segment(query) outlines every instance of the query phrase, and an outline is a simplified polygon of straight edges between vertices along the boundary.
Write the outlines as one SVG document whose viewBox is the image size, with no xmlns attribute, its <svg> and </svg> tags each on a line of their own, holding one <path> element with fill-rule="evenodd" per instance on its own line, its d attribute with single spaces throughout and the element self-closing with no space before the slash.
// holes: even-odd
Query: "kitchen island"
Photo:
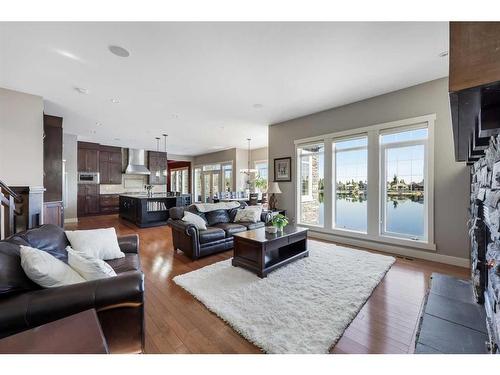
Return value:
<svg viewBox="0 0 500 375">
<path fill-rule="evenodd" d="M 149 196 L 146 194 L 121 194 L 119 197 L 119 214 L 120 218 L 127 220 L 142 228 L 165 225 L 169 217 L 169 209 L 173 207 L 188 206 L 191 202 L 191 196 L 186 194 L 178 196 L 160 193 Z"/>
</svg>

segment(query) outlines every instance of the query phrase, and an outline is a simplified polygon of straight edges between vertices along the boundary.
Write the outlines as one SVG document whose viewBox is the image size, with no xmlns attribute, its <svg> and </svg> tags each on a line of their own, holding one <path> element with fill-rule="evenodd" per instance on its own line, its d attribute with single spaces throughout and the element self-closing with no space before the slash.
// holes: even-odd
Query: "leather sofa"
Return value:
<svg viewBox="0 0 500 375">
<path fill-rule="evenodd" d="M 270 219 L 270 213 L 264 210 L 261 216 L 261 221 L 255 223 L 251 222 L 233 222 L 238 208 L 230 209 L 220 209 L 204 213 L 197 211 L 195 204 L 187 207 L 174 207 L 169 209 L 169 218 L 167 223 L 172 229 L 172 233 L 174 249 L 182 251 L 193 260 L 215 253 L 228 250 L 233 248 L 233 234 L 263 227 Z M 198 215 L 204 219 L 207 224 L 207 230 L 198 230 L 193 224 L 185 223 L 182 219 L 186 210 Z"/>
<path fill-rule="evenodd" d="M 121 249 L 126 257 L 107 261 L 117 273 L 116 277 L 91 281 L 60 287 L 44 289 L 31 281 L 26 275 L 21 267 L 19 245 L 30 246 L 47 252 L 63 261 L 67 262 L 67 253 L 65 249 L 69 242 L 62 228 L 49 224 L 20 233 L 0 242 L 0 338 L 5 337 L 71 315 L 94 308 L 97 313 L 110 353 L 142 353 L 144 346 L 144 285 L 139 256 L 139 240 L 136 234 L 117 238 Z"/>
</svg>

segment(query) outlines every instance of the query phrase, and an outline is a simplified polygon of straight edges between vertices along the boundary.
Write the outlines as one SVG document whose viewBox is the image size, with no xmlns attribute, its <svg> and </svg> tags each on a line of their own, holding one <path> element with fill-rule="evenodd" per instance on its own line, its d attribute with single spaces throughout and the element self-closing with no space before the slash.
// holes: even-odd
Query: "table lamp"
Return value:
<svg viewBox="0 0 500 375">
<path fill-rule="evenodd" d="M 277 182 L 272 182 L 267 190 L 267 194 L 271 194 L 269 200 L 269 206 L 271 210 L 276 210 L 276 205 L 277 199 L 275 195 L 276 194 L 280 194 L 282 193 Z"/>
</svg>

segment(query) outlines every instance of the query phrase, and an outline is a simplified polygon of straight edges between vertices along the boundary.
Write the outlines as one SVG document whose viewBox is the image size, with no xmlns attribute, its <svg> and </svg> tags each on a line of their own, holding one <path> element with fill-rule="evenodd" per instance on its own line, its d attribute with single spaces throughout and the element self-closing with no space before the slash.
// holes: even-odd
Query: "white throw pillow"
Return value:
<svg viewBox="0 0 500 375">
<path fill-rule="evenodd" d="M 243 209 L 238 209 L 238 210 L 235 217 L 234 222 L 251 222 L 255 223 L 259 221 L 260 221 L 262 212 L 262 206 L 248 206 Z"/>
<path fill-rule="evenodd" d="M 41 286 L 46 288 L 57 287 L 84 282 L 85 280 L 75 271 L 68 265 L 45 251 L 30 247 L 21 245 L 20 247 L 21 265 L 25 273 L 32 281 Z"/>
<path fill-rule="evenodd" d="M 78 253 L 84 254 L 96 259 L 108 260 L 125 257 L 125 254 L 120 249 L 117 238 L 115 228 L 108 228 L 104 229 L 68 231 L 65 232 L 73 250 Z"/>
<path fill-rule="evenodd" d="M 186 222 L 187 223 L 192 224 L 198 229 L 205 230 L 207 229 L 205 220 L 201 217 L 200 216 L 190 212 L 186 211 L 183 216 L 182 221 Z"/>
<path fill-rule="evenodd" d="M 96 258 L 93 258 L 87 254 L 79 253 L 75 251 L 69 246 L 67 246 L 66 249 L 68 253 L 68 263 L 70 267 L 83 277 L 87 281 L 111 277 L 116 276 L 116 273 L 111 266 L 104 261 Z"/>
</svg>

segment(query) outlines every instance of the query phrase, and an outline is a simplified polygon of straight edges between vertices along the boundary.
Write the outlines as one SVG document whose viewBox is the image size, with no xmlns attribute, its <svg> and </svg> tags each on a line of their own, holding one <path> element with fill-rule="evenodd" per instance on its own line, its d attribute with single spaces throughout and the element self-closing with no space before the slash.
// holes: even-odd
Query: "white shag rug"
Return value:
<svg viewBox="0 0 500 375">
<path fill-rule="evenodd" d="M 174 282 L 185 289 L 248 340 L 268 353 L 327 353 L 335 344 L 394 262 L 395 258 L 391 257 L 309 240 L 309 257 L 300 259 L 271 273 L 263 279 L 248 271 L 231 265 L 231 258 L 173 278 Z"/>
</svg>

